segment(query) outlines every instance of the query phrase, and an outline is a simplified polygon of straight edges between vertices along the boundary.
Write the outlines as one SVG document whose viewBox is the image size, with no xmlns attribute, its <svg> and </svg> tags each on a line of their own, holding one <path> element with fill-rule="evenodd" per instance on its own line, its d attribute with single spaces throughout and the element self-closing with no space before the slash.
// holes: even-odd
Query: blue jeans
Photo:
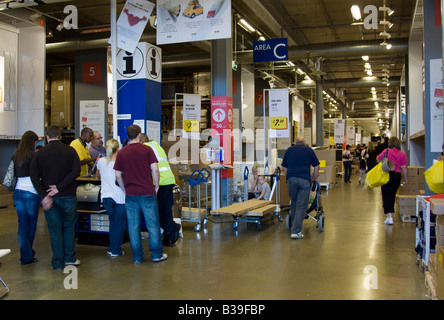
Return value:
<svg viewBox="0 0 444 320">
<path fill-rule="evenodd" d="M 343 161 L 344 169 L 344 180 L 345 182 L 349 182 L 351 177 L 352 169 L 352 161 Z"/>
<path fill-rule="evenodd" d="M 144 251 L 141 242 L 140 234 L 141 228 L 141 214 L 142 212 L 149 235 L 149 248 L 151 252 L 151 256 L 153 259 L 160 258 L 163 253 L 159 220 L 158 208 L 156 194 L 151 195 L 126 195 L 125 199 L 126 213 L 127 211 L 128 230 L 131 246 L 134 261 L 138 263 L 142 262 L 144 255 Z"/>
<path fill-rule="evenodd" d="M 119 255 L 122 253 L 121 245 L 123 240 L 124 233 L 126 228 L 126 213 L 125 204 L 119 204 L 115 202 L 112 198 L 104 198 L 103 203 L 108 214 L 110 223 L 109 228 L 109 243 L 108 252 Z"/>
<path fill-rule="evenodd" d="M 18 239 L 20 251 L 20 260 L 22 264 L 26 264 L 34 262 L 35 251 L 33 249 L 33 244 L 35 236 L 38 218 L 40 202 L 40 197 L 36 194 L 27 191 L 16 189 L 13 194 L 13 198 L 17 213 L 18 219 Z"/>
<path fill-rule="evenodd" d="M 296 177 L 291 177 L 287 179 L 287 184 L 291 201 L 291 212 L 290 210 L 291 218 L 291 233 L 294 234 L 298 233 L 302 231 L 302 225 L 306 215 L 309 197 L 310 191 L 310 181 L 308 180 Z"/>
<path fill-rule="evenodd" d="M 53 256 L 52 257 L 51 264 L 54 269 L 60 269 L 64 267 L 65 263 L 76 261 L 76 257 L 75 232 L 77 220 L 77 200 L 75 196 L 69 197 L 53 197 L 53 205 L 50 209 L 45 211 L 45 216 L 47 222 Z"/>
</svg>

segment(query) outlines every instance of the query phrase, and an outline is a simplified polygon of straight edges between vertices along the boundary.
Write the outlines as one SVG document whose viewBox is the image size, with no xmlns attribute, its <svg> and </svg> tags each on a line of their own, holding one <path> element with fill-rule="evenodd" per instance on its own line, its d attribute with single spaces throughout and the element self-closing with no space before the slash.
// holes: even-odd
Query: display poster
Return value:
<svg viewBox="0 0 444 320">
<path fill-rule="evenodd" d="M 80 108 L 80 130 L 86 127 L 90 128 L 94 131 L 100 132 L 102 136 L 105 136 L 105 100 L 81 100 L 79 104 Z"/>
<path fill-rule="evenodd" d="M 344 143 L 345 125 L 345 120 L 343 119 L 335 119 L 334 134 L 334 144 L 340 144 Z"/>
<path fill-rule="evenodd" d="M 443 131 L 443 82 L 442 59 L 431 59 L 430 62 L 430 108 L 430 140 L 431 152 L 442 152 L 442 144 L 444 140 Z"/>
<path fill-rule="evenodd" d="M 183 137 L 193 139 L 200 139 L 200 131 L 201 109 L 201 96 L 194 94 L 183 94 Z"/>
<path fill-rule="evenodd" d="M 289 94 L 288 89 L 275 89 L 268 91 L 269 115 L 269 124 L 270 132 L 269 136 L 272 138 L 289 138 Z"/>
<path fill-rule="evenodd" d="M 0 56 L 0 112 L 4 111 L 5 104 L 4 103 L 4 96 L 5 92 L 4 88 L 5 82 L 5 65 L 4 61 L 5 61 L 3 56 Z"/>
<path fill-rule="evenodd" d="M 130 53 L 134 53 L 138 43 L 143 33 L 150 16 L 154 8 L 155 4 L 145 0 L 127 0 L 117 22 L 117 47 L 118 47 Z"/>
<path fill-rule="evenodd" d="M 231 0 L 157 0 L 157 45 L 196 41 L 231 38 Z"/>
<path fill-rule="evenodd" d="M 161 142 L 161 125 L 159 121 L 156 121 L 146 120 L 146 134 L 150 140 L 153 140 L 156 141 L 160 146 Z"/>
<path fill-rule="evenodd" d="M 346 138 L 346 143 L 349 145 L 354 145 L 355 143 L 355 128 L 353 127 L 347 127 Z"/>
</svg>

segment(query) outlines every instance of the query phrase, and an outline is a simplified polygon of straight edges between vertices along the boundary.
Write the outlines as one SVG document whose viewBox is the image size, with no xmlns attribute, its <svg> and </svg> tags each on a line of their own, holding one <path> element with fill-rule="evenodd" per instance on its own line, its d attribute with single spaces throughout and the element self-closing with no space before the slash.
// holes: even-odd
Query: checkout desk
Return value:
<svg viewBox="0 0 444 320">
<path fill-rule="evenodd" d="M 77 199 L 77 210 L 78 214 L 77 231 L 77 243 L 82 244 L 104 246 L 109 246 L 109 218 L 102 202 L 100 193 L 101 185 L 100 179 L 93 177 L 79 177 L 77 180 L 77 189 L 76 193 Z M 123 242 L 130 241 L 127 232 L 125 232 Z"/>
</svg>

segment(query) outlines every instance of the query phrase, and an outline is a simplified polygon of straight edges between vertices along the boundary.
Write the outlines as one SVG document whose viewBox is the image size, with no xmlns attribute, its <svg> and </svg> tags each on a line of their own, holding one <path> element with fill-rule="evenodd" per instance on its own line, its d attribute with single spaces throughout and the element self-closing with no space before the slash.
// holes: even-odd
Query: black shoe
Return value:
<svg viewBox="0 0 444 320">
<path fill-rule="evenodd" d="M 168 247 L 173 247 L 175 242 L 176 241 L 173 241 L 167 238 L 164 238 L 162 241 L 162 245 Z"/>
</svg>

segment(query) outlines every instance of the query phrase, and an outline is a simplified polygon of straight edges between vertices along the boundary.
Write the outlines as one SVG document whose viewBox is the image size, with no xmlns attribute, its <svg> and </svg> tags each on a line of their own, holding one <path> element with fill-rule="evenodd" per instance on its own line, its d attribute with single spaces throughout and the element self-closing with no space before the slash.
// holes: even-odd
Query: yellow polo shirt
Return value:
<svg viewBox="0 0 444 320">
<path fill-rule="evenodd" d="M 89 151 L 86 144 L 79 138 L 77 138 L 70 143 L 70 146 L 74 148 L 76 151 L 79 157 L 80 161 L 91 158 Z M 80 175 L 86 175 L 88 172 L 88 164 L 84 164 L 82 165 L 81 166 L 81 170 Z"/>
</svg>

